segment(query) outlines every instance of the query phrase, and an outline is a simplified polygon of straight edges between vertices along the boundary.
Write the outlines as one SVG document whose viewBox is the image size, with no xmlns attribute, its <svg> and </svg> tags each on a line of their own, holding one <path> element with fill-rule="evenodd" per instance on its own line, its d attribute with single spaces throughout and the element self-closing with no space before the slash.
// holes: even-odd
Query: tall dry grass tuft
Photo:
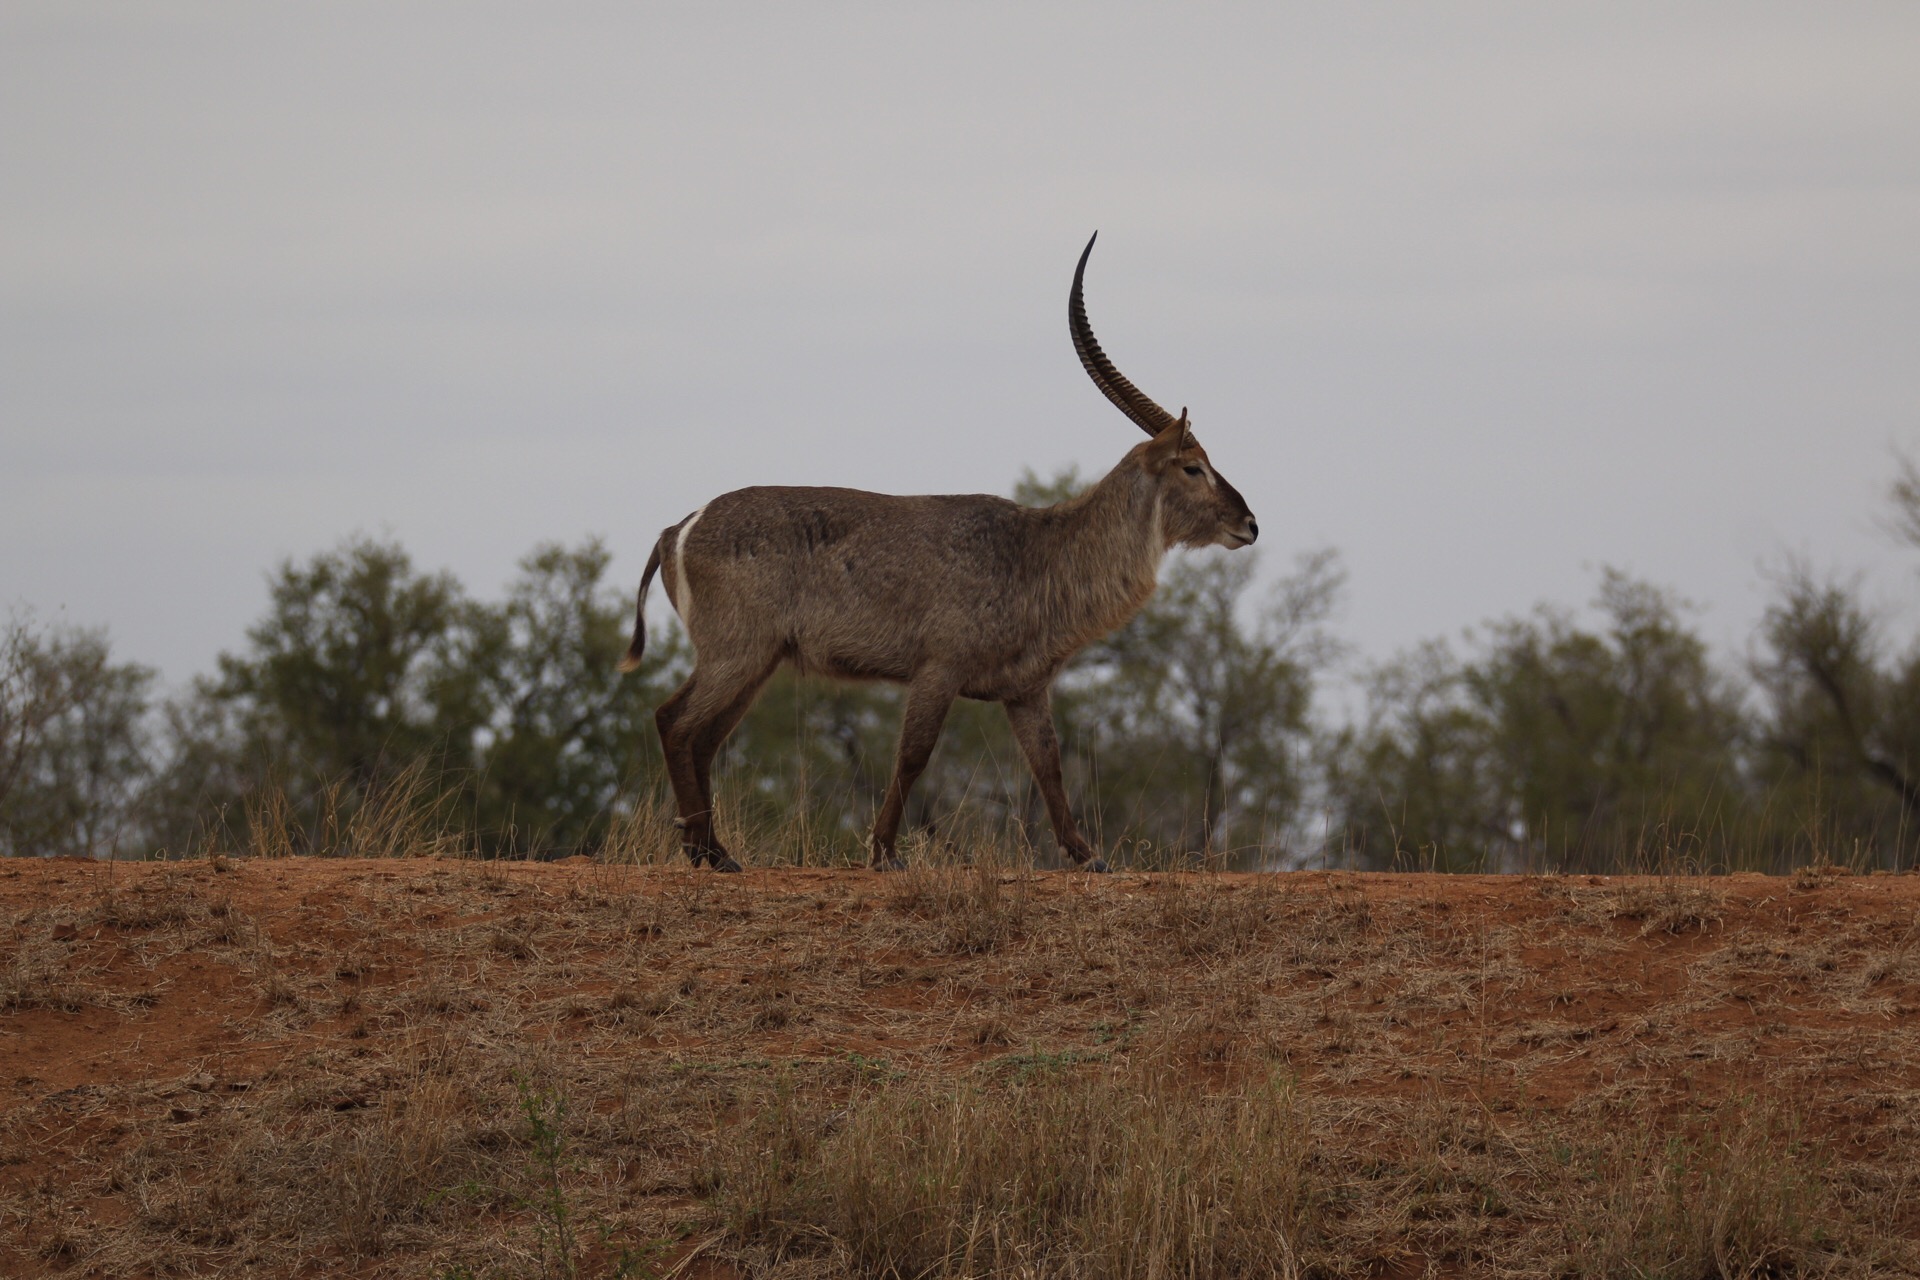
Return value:
<svg viewBox="0 0 1920 1280">
<path fill-rule="evenodd" d="M 449 793 L 426 759 L 405 766 L 389 780 L 369 788 L 349 810 L 337 797 L 338 787 L 330 789 L 322 825 L 322 851 L 329 855 L 353 857 L 406 857 L 458 855 L 470 849 L 470 838 L 453 824 L 447 801 Z"/>
<path fill-rule="evenodd" d="M 1304 1250 L 1316 1236 L 1324 1199 L 1309 1168 L 1310 1142 L 1302 1108 L 1289 1084 L 1278 1078 L 1220 1096 L 1169 1070 L 1050 1068 L 1023 1077 L 961 1084 L 897 1083 L 865 1096 L 834 1116 L 801 1113 L 787 1092 L 755 1114 L 722 1164 L 719 1196 L 739 1237 L 781 1253 L 830 1253 L 837 1265 L 856 1274 L 937 1278 L 1006 1275 L 1097 1280 L 1176 1276 L 1283 1277 L 1302 1274 Z"/>
<path fill-rule="evenodd" d="M 265 785 L 248 794 L 244 805 L 245 851 L 255 857 L 274 858 L 297 856 L 304 844 L 304 838 L 285 787 L 281 785 Z"/>
<path fill-rule="evenodd" d="M 498 1152 L 511 1140 L 501 1126 L 508 1110 L 497 1090 L 475 1085 L 459 1055 L 424 1045 L 409 1057 L 403 1076 L 385 1084 L 344 1079 L 285 1085 L 231 1104 L 212 1099 L 192 1104 L 127 1152 L 115 1174 L 136 1208 L 131 1220 L 110 1232 L 99 1261 L 110 1270 L 142 1268 L 157 1239 L 186 1247 L 217 1248 L 245 1240 L 264 1250 L 329 1248 L 360 1257 L 378 1256 L 397 1247 L 427 1245 L 473 1213 L 472 1194 L 491 1185 Z M 182 1146 L 176 1124 L 182 1120 L 195 1125 L 193 1146 Z"/>
<path fill-rule="evenodd" d="M 1574 1199 L 1575 1222 L 1568 1272 L 1583 1276 L 1633 1276 L 1661 1280 L 1732 1280 L 1747 1277 L 1819 1274 L 1835 1259 L 1824 1250 L 1841 1215 L 1794 1118 L 1777 1108 L 1733 1103 L 1719 1114 L 1664 1133 L 1649 1130 L 1616 1139 L 1592 1157 L 1587 1194 Z"/>
<path fill-rule="evenodd" d="M 1645 937 L 1657 932 L 1676 934 L 1705 929 L 1723 921 L 1725 910 L 1724 891 L 1668 876 L 1629 883 L 1615 889 L 1609 896 L 1608 910 L 1613 918 L 1641 921 L 1640 936 Z"/>
<path fill-rule="evenodd" d="M 852 810 L 841 815 L 845 820 L 838 827 L 828 818 L 829 809 L 819 798 L 803 792 L 789 806 L 741 805 L 722 799 L 715 804 L 714 821 L 716 836 L 746 866 L 845 867 L 865 864 L 860 841 L 851 824 Z M 601 861 L 639 864 L 684 863 L 673 800 L 662 788 L 640 793 L 631 809 L 615 817 L 599 855 Z"/>
<path fill-rule="evenodd" d="M 58 943 L 23 939 L 15 942 L 0 965 L 0 1015 L 38 1008 L 68 1013 L 78 1012 L 96 1002 L 86 987 L 74 980 L 66 948 Z"/>
<path fill-rule="evenodd" d="M 456 856 L 473 850 L 474 835 L 455 824 L 456 792 L 425 758 L 406 765 L 390 778 L 357 791 L 346 779 L 336 779 L 319 790 L 309 827 L 296 808 L 284 783 L 263 785 L 250 795 L 244 807 L 244 852 L 258 857 L 273 858 L 306 855 L 336 857 L 399 857 Z"/>
<path fill-rule="evenodd" d="M 610 825 L 606 841 L 599 853 L 600 860 L 607 863 L 651 865 L 681 859 L 672 801 L 658 789 L 642 791 L 636 798 L 631 809 L 616 816 Z"/>
<path fill-rule="evenodd" d="M 1237 955 L 1261 945 L 1271 937 L 1274 927 L 1280 923 L 1285 905 L 1277 877 L 1264 877 L 1240 885 L 1213 875 L 1173 875 L 1158 878 L 1154 900 L 1156 922 L 1182 956 L 1197 957 Z"/>
<path fill-rule="evenodd" d="M 957 862 L 925 840 L 914 840 L 906 846 L 906 869 L 891 874 L 887 882 L 887 905 L 894 911 L 921 919 L 930 931 L 931 950 L 946 954 L 981 954 L 994 951 L 1019 935 L 1027 920 L 1031 905 L 1027 875 L 1009 870 L 1002 851 L 986 847 L 972 863 Z"/>
</svg>

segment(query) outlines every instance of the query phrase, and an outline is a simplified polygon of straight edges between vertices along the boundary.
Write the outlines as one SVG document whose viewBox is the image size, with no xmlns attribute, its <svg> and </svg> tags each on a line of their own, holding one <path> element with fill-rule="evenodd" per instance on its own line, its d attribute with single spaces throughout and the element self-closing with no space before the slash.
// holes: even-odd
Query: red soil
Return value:
<svg viewBox="0 0 1920 1280">
<path fill-rule="evenodd" d="M 473 1024 L 602 1065 L 882 1062 L 897 1070 L 953 1073 L 1017 1053 L 1098 1054 L 1121 1040 L 1155 1039 L 1194 1070 L 1229 1082 L 1249 1062 L 1280 1063 L 1314 1096 L 1373 1104 L 1431 1096 L 1476 1099 L 1489 1116 L 1572 1115 L 1626 1099 L 1650 1117 L 1745 1098 L 1791 1100 L 1810 1137 L 1868 1167 L 1911 1167 L 1920 1145 L 1920 877 L 1559 878 L 1307 873 L 1284 876 L 1000 874 L 991 886 L 963 872 L 882 877 L 859 871 L 779 869 L 722 878 L 680 867 L 293 860 L 128 865 L 46 861 L 0 863 L 0 1243 L 10 1274 L 101 1269 L 135 1207 L 121 1168 L 138 1142 L 168 1142 L 311 1069 L 337 1112 L 379 1106 L 384 1085 L 344 1067 L 435 1024 Z M 363 1258 L 352 1269 L 419 1268 Z M 1920 1235 L 1912 1207 L 1898 1229 Z"/>
</svg>

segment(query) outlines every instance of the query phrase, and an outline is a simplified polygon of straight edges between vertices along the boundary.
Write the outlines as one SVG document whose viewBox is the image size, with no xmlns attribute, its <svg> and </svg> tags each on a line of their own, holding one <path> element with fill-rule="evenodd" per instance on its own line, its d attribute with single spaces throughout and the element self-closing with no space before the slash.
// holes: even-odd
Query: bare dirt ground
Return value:
<svg viewBox="0 0 1920 1280">
<path fill-rule="evenodd" d="M 1659 878 L 1046 873 L 928 866 L 885 877 L 857 871 L 755 870 L 729 878 L 667 866 L 217 859 L 173 864 L 0 863 L 0 1268 L 6 1275 L 1149 1275 L 1149 1254 L 1197 1274 L 1915 1274 L 1920 1257 L 1920 876 Z M 1124 1196 L 1191 1201 L 1187 1219 L 1145 1227 Z M 1135 1114 L 1173 1136 L 1150 1157 Z M 1107 1249 L 1102 1213 L 1138 1236 Z M 1266 1216 L 1210 1211 L 1240 1195 Z"/>
</svg>

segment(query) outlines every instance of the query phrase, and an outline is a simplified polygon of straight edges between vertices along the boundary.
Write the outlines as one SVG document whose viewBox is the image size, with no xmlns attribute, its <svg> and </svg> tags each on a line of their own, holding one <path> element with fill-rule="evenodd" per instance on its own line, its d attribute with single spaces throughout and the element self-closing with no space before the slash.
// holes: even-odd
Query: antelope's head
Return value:
<svg viewBox="0 0 1920 1280">
<path fill-rule="evenodd" d="M 1169 545 L 1241 547 L 1251 545 L 1259 535 L 1257 523 L 1241 494 L 1214 467 L 1192 433 L 1184 406 L 1177 418 L 1138 390 L 1107 358 L 1091 331 L 1083 301 L 1083 276 L 1097 232 L 1084 249 L 1075 272 L 1069 306 L 1070 329 L 1077 354 L 1090 378 L 1106 397 L 1152 438 L 1130 452 L 1123 466 L 1136 466 L 1157 488 L 1162 525 Z"/>
</svg>

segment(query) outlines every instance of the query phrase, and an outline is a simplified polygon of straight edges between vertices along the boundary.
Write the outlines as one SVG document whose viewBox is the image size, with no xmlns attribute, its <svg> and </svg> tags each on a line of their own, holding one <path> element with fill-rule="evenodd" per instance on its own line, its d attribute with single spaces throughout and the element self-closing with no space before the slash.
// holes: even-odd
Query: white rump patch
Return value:
<svg viewBox="0 0 1920 1280">
<path fill-rule="evenodd" d="M 682 524 L 675 540 L 674 555 L 674 568 L 676 587 L 674 602 L 683 622 L 690 623 L 691 601 L 687 577 L 684 565 L 684 554 L 689 534 L 706 509 L 704 505 L 689 516 Z"/>
</svg>

